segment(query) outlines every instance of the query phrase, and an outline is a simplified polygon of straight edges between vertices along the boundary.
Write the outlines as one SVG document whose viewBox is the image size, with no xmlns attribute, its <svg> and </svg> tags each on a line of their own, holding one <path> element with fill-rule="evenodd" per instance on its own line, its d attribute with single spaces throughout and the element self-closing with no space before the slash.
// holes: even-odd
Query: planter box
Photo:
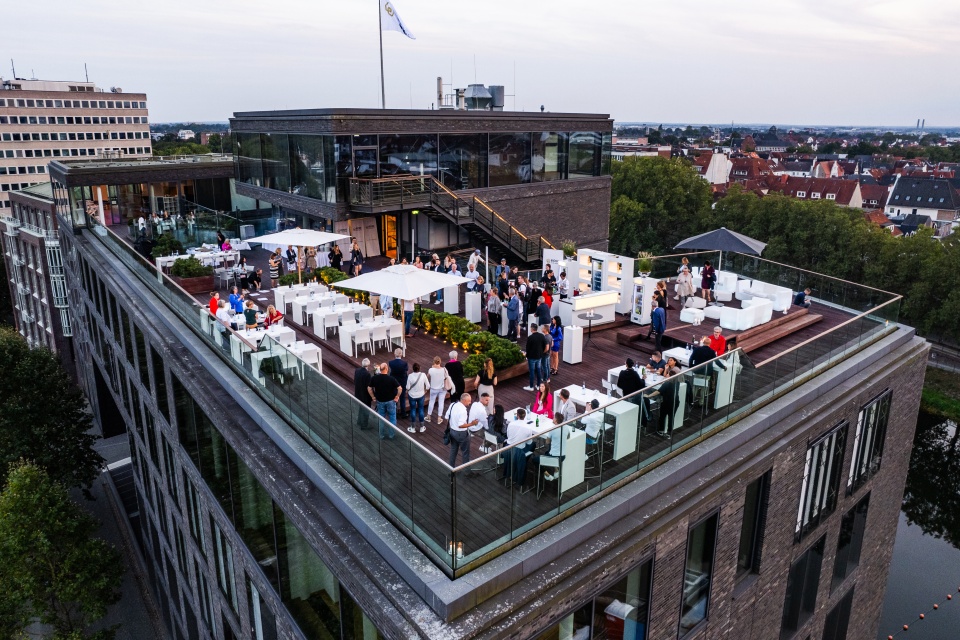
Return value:
<svg viewBox="0 0 960 640">
<path fill-rule="evenodd" d="M 188 293 L 195 294 L 208 293 L 216 289 L 214 275 L 204 276 L 189 278 L 183 278 L 171 276 L 174 281 Z"/>
<path fill-rule="evenodd" d="M 523 362 L 495 372 L 498 379 L 498 384 L 516 377 L 528 375 L 528 364 L 525 359 Z M 475 377 L 465 380 L 465 392 L 476 391 L 476 386 L 474 383 Z"/>
</svg>

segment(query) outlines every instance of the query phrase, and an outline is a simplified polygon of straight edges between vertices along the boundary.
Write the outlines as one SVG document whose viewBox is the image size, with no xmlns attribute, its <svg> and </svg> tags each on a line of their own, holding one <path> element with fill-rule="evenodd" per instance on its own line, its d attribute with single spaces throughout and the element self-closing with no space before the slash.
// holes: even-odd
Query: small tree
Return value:
<svg viewBox="0 0 960 640">
<path fill-rule="evenodd" d="M 0 371 L 5 372 L 0 378 L 0 477 L 10 464 L 22 458 L 29 459 L 47 471 L 54 480 L 68 487 L 89 487 L 100 472 L 103 459 L 92 447 L 97 437 L 89 433 L 91 422 L 84 398 L 51 352 L 45 349 L 30 349 L 21 336 L 12 329 L 0 327 Z"/>
<path fill-rule="evenodd" d="M 43 468 L 21 461 L 10 466 L 6 487 L 0 495 L 0 613 L 6 637 L 15 637 L 34 621 L 54 627 L 53 637 L 74 640 L 108 640 L 114 637 L 117 627 L 93 632 L 88 627 L 105 615 L 108 607 L 120 600 L 119 586 L 124 572 L 121 555 L 106 542 L 94 536 L 99 523 L 71 501 L 65 487 L 52 480 Z"/>
</svg>

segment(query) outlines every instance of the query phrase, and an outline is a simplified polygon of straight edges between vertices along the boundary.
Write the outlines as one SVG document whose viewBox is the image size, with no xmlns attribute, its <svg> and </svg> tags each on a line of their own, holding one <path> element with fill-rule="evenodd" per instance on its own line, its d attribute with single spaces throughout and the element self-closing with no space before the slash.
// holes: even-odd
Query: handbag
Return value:
<svg viewBox="0 0 960 640">
<path fill-rule="evenodd" d="M 445 373 L 444 384 L 444 388 L 448 393 L 454 389 L 454 385 L 452 379 L 449 375 L 449 373 Z"/>
</svg>

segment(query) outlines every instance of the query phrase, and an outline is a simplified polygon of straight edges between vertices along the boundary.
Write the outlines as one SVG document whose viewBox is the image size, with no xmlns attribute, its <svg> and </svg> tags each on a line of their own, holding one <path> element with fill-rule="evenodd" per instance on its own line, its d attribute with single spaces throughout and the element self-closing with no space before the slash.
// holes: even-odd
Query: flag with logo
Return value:
<svg viewBox="0 0 960 640">
<path fill-rule="evenodd" d="M 391 30 L 399 32 L 411 39 L 416 39 L 406 26 L 402 21 L 394 5 L 392 0 L 381 0 L 381 28 L 385 30 Z"/>
</svg>

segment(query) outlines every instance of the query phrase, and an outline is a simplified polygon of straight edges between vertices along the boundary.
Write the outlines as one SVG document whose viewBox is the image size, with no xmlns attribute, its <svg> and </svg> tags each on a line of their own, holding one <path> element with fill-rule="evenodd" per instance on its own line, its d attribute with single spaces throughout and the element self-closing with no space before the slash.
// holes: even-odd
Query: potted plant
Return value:
<svg viewBox="0 0 960 640">
<path fill-rule="evenodd" d="M 214 271 L 213 267 L 203 265 L 195 256 L 188 256 L 174 261 L 169 274 L 177 284 L 187 292 L 193 294 L 208 292 L 214 289 Z"/>
<path fill-rule="evenodd" d="M 565 240 L 561 243 L 561 247 L 565 258 L 573 258 L 576 254 L 576 246 L 573 240 Z"/>
<path fill-rule="evenodd" d="M 641 277 L 648 277 L 653 268 L 653 255 L 647 252 L 640 252 L 638 255 L 637 269 Z"/>
</svg>

